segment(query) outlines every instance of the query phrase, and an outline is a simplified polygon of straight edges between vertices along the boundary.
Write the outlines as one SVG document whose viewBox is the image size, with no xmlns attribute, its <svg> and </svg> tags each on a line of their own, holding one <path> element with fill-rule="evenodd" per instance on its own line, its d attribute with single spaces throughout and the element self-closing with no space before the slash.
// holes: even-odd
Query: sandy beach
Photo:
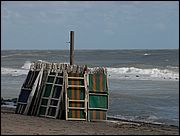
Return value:
<svg viewBox="0 0 180 136">
<path fill-rule="evenodd" d="M 126 135 L 178 135 L 179 133 L 179 128 L 174 126 L 169 126 L 152 124 L 144 123 L 137 123 L 125 121 L 117 120 L 119 121 L 113 120 L 108 120 L 105 122 L 97 122 L 75 121 L 70 121 L 54 119 L 44 118 L 40 117 L 28 116 L 17 114 L 14 113 L 15 109 L 9 108 L 1 107 L 1 134 L 4 135 L 73 135 Z"/>
</svg>

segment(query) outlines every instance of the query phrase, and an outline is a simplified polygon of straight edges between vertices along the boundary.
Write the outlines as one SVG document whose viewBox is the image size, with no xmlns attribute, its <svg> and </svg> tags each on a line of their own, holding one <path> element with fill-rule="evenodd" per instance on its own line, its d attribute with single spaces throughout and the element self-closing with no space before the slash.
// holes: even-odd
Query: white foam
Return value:
<svg viewBox="0 0 180 136">
<path fill-rule="evenodd" d="M 132 79 L 139 80 L 179 80 L 179 72 L 172 71 L 167 69 L 163 69 L 165 70 L 155 68 L 151 69 L 143 69 L 132 67 L 113 68 L 109 67 L 108 69 L 107 67 L 108 74 L 110 79 L 130 79 L 134 80 Z"/>
<path fill-rule="evenodd" d="M 147 56 L 152 54 L 145 53 L 144 55 Z"/>
<path fill-rule="evenodd" d="M 23 75 L 27 75 L 29 70 L 23 69 L 18 69 L 10 68 L 6 68 L 2 67 L 1 70 L 1 74 L 4 75 L 18 76 Z"/>
<path fill-rule="evenodd" d="M 31 65 L 31 62 L 30 61 L 26 61 L 22 67 L 20 68 L 27 69 L 29 70 Z"/>
</svg>

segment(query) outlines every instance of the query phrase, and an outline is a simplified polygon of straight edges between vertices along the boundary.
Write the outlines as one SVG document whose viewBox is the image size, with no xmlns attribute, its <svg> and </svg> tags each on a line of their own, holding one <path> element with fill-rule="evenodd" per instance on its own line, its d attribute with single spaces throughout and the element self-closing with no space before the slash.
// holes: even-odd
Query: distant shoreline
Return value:
<svg viewBox="0 0 180 136">
<path fill-rule="evenodd" d="M 165 48 L 165 49 L 75 49 L 75 51 L 96 51 L 94 50 L 103 51 L 109 51 L 107 50 L 113 51 L 122 50 L 126 51 L 131 50 L 136 50 L 143 51 L 141 50 L 151 51 L 152 50 L 152 51 L 156 50 L 160 51 L 158 50 L 180 50 L 178 48 L 174 49 L 176 48 L 170 49 Z M 1 51 L 70 51 L 67 49 L 1 49 Z"/>
</svg>

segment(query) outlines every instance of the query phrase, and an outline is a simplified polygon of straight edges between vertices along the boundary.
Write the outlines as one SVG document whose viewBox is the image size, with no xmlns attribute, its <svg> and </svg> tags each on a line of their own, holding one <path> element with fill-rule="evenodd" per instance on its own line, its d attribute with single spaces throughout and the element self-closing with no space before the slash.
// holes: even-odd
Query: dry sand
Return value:
<svg viewBox="0 0 180 136">
<path fill-rule="evenodd" d="M 14 114 L 14 109 L 8 108 L 2 108 L 1 106 L 1 134 L 8 135 L 179 135 L 179 128 L 177 127 L 170 126 L 158 125 L 143 123 L 136 123 L 124 121 L 117 121 L 109 120 L 106 122 L 97 122 L 75 121 L 70 121 L 54 119 L 44 118 L 40 117 L 28 116 L 18 114 Z"/>
</svg>

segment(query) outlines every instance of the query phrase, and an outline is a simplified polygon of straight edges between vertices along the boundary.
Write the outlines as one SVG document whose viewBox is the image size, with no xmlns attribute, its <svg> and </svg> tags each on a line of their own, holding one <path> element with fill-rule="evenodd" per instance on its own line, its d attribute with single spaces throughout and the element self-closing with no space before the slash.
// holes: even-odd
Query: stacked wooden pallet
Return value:
<svg viewBox="0 0 180 136">
<path fill-rule="evenodd" d="M 38 116 L 58 119 L 75 120 L 106 120 L 106 112 L 108 108 L 108 99 L 107 78 L 105 69 L 101 68 L 97 68 L 93 70 L 89 69 L 85 66 L 72 65 L 66 64 L 55 63 L 43 62 L 36 62 L 32 64 L 30 70 L 26 79 L 21 89 L 17 104 L 16 113 L 19 114 Z"/>
</svg>

